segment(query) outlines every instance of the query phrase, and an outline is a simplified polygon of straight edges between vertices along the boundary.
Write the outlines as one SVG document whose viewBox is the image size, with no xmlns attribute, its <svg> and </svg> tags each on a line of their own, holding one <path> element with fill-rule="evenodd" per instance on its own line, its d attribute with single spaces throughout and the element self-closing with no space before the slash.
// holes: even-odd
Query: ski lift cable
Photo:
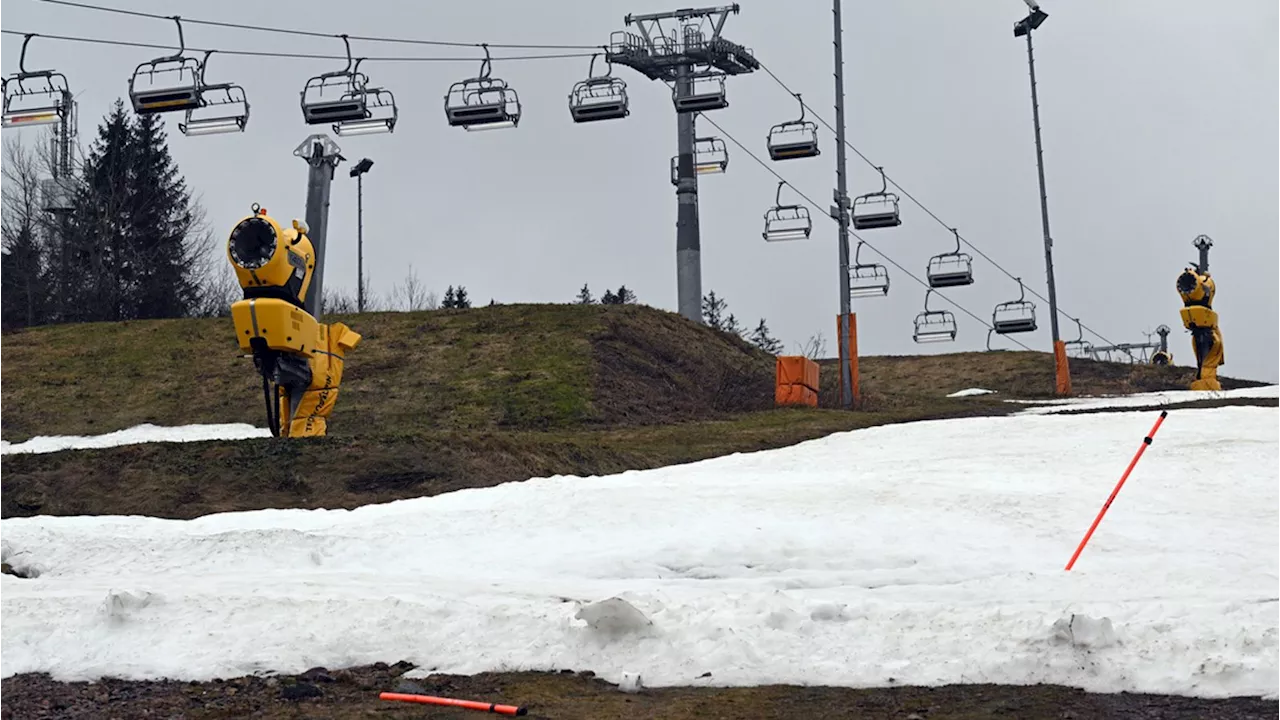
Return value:
<svg viewBox="0 0 1280 720">
<path fill-rule="evenodd" d="M 781 182 L 785 184 L 798 194 L 808 205 L 822 215 L 834 222 L 838 222 L 824 211 L 819 204 L 789 181 L 750 149 L 717 123 L 705 115 L 701 115 L 700 119 L 711 124 L 723 136 L 733 143 Z M 899 270 L 927 289 L 929 288 L 928 283 L 920 278 L 850 229 L 850 235 L 875 252 Z M 935 288 L 934 293 L 978 322 L 989 330 L 993 329 L 990 323 Z M 1033 349 L 1014 338 L 1005 336 L 1008 340 L 1029 351 Z"/>
<path fill-rule="evenodd" d="M 490 47 L 512 49 L 583 50 L 599 49 L 599 45 L 514 44 L 428 40 L 420 39 L 349 35 L 350 39 L 359 41 L 454 47 L 480 47 L 486 44 Z M 228 28 L 242 30 L 315 37 L 335 37 L 337 33 L 325 33 L 314 31 L 189 18 L 183 16 L 182 21 L 191 24 Z M 40 0 L 46 3 L 139 17 L 168 20 L 173 16 L 65 0 Z"/>
<path fill-rule="evenodd" d="M 906 197 L 942 226 L 950 231 L 951 227 L 936 214 L 893 179 L 885 175 L 885 179 Z M 979 255 L 1010 278 L 1016 280 L 1018 276 L 1006 269 L 966 238 L 960 237 L 961 240 Z M 795 96 L 795 91 L 778 77 L 773 71 L 761 62 L 760 66 L 782 89 Z M 803 101 L 801 101 L 810 113 L 829 130 L 834 133 L 836 129 L 817 110 Z M 872 168 L 880 168 L 861 151 L 846 139 L 844 144 Z M 1088 326 L 1082 327 L 1106 343 L 1115 344 Z M 1026 291 L 1047 303 L 1048 299 L 1029 286 Z M 1075 320 L 1059 303 L 1057 312 L 1066 318 Z"/>
<path fill-rule="evenodd" d="M 177 50 L 177 46 L 100 38 L 83 37 L 0 29 L 0 34 L 22 36 L 33 34 L 46 39 L 93 44 L 166 50 Z M 198 53 L 215 52 L 222 55 L 317 60 L 347 60 L 346 56 L 268 51 L 233 50 L 187 47 L 187 51 Z M 364 62 L 441 62 L 476 63 L 476 57 L 384 56 L 367 56 L 361 56 Z M 491 59 L 497 61 L 520 61 L 583 58 L 590 57 L 591 53 L 560 53 L 556 54 L 497 56 Z"/>
</svg>

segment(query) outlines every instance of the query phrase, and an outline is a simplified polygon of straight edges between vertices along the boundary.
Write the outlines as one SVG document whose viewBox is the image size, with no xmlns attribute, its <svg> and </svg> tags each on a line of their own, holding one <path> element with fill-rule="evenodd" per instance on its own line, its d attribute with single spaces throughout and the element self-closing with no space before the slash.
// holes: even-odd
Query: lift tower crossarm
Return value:
<svg viewBox="0 0 1280 720">
<path fill-rule="evenodd" d="M 728 6 L 693 9 L 687 8 L 665 13 L 657 13 L 641 15 L 628 14 L 624 19 L 625 25 L 638 24 L 648 21 L 667 19 L 683 20 L 698 17 L 709 17 L 716 14 L 720 15 L 716 22 L 716 28 L 712 38 L 717 37 L 729 13 L 738 14 L 741 7 L 736 3 Z"/>
</svg>

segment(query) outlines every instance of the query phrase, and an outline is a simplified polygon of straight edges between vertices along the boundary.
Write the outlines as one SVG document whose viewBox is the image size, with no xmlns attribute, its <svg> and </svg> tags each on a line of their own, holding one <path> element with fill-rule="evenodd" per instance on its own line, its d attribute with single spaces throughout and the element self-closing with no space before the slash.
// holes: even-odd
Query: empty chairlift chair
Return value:
<svg viewBox="0 0 1280 720">
<path fill-rule="evenodd" d="M 1032 332 L 1037 329 L 1037 324 L 1034 304 L 1025 299 L 1025 288 L 1019 277 L 1020 299 L 1016 301 L 1010 301 L 997 304 L 993 310 L 992 329 L 996 334 L 1002 335 Z"/>
<path fill-rule="evenodd" d="M 860 241 L 856 247 L 854 264 L 850 269 L 850 297 L 861 297 L 887 296 L 890 285 L 890 278 L 884 265 L 874 263 L 864 264 L 860 262 L 860 252 L 864 243 Z"/>
<path fill-rule="evenodd" d="M 778 184 L 774 206 L 767 211 L 764 216 L 764 229 L 762 235 L 765 241 L 773 242 L 805 239 L 809 237 L 812 227 L 811 217 L 807 208 L 797 204 L 789 205 L 783 205 L 780 200 L 780 194 L 783 186 L 787 184 L 783 181 Z"/>
<path fill-rule="evenodd" d="M 453 83 L 444 97 L 444 105 L 447 121 L 450 126 L 463 128 L 468 131 L 497 129 L 517 127 L 521 116 L 521 106 L 517 92 L 502 79 L 490 77 L 491 61 L 488 47 L 484 44 L 485 58 L 482 63 L 480 73 L 475 77 Z"/>
<path fill-rule="evenodd" d="M 957 229 L 951 228 L 956 240 L 956 247 L 955 251 L 934 256 L 929 260 L 927 268 L 927 280 L 930 288 L 943 288 L 970 285 L 974 282 L 971 256 L 960 251 L 960 239 Z"/>
<path fill-rule="evenodd" d="M 389 132 L 393 132 L 399 116 L 392 94 L 388 90 L 368 87 L 368 77 L 359 70 L 360 59 L 352 60 L 347 36 L 342 34 L 347 56 L 347 66 L 342 70 L 322 74 L 309 79 L 302 91 L 300 103 L 305 122 L 309 125 L 331 123 L 335 133 L 341 136 Z"/>
<path fill-rule="evenodd" d="M 178 53 L 140 63 L 135 69 L 129 81 L 129 95 L 133 111 L 139 115 L 191 110 L 201 107 L 202 63 L 194 58 L 185 56 L 185 44 L 180 20 L 175 15 L 174 19 L 177 24 L 180 48 Z"/>
<path fill-rule="evenodd" d="M 18 72 L 4 78 L 1 84 L 3 91 L 3 111 L 0 122 L 4 128 L 49 125 L 59 122 L 71 112 L 73 98 L 64 75 L 52 70 L 28 71 L 25 67 L 25 56 L 28 43 L 35 34 L 26 34 L 22 47 Z"/>
<path fill-rule="evenodd" d="M 1063 344 L 1069 355 L 1074 352 L 1074 357 L 1087 357 L 1093 355 L 1093 348 L 1092 344 L 1084 340 L 1082 326 L 1078 318 L 1073 318 L 1077 325 L 1078 337 L 1074 340 L 1066 340 Z"/>
<path fill-rule="evenodd" d="M 957 333 L 957 327 L 954 314 L 946 310 L 931 311 L 928 306 L 929 296 L 935 291 L 931 288 L 926 291 L 924 310 L 916 316 L 914 323 L 913 340 L 917 343 L 926 343 L 954 341 Z"/>
<path fill-rule="evenodd" d="M 695 175 L 716 174 L 726 172 L 729 159 L 726 143 L 719 138 L 714 137 L 695 138 L 693 163 Z M 673 185 L 678 184 L 678 156 L 671 157 L 671 181 Z"/>
<path fill-rule="evenodd" d="M 812 157 L 820 154 L 817 137 L 817 126 L 814 122 L 805 120 L 805 107 L 800 95 L 796 92 L 795 97 L 800 102 L 801 114 L 799 119 L 782 123 L 772 126 L 767 137 L 767 145 L 770 157 L 773 161 Z"/>
<path fill-rule="evenodd" d="M 859 196 L 852 201 L 852 224 L 855 229 L 864 230 L 886 228 L 901 225 L 899 209 L 899 197 L 895 194 L 887 191 L 887 181 L 882 167 L 878 167 L 882 180 L 882 190 Z"/>
<path fill-rule="evenodd" d="M 214 51 L 208 50 L 200 64 L 200 106 L 196 108 L 188 108 L 183 122 L 179 123 L 179 129 L 185 136 L 199 136 L 244 131 L 249 118 L 249 105 L 243 87 L 233 83 L 207 84 L 204 78 L 210 56 Z"/>
<path fill-rule="evenodd" d="M 673 103 L 678 113 L 704 112 L 728 107 L 725 85 L 725 74 L 713 71 L 707 71 L 691 75 L 689 82 L 689 93 L 681 95 L 678 80 L 673 87 Z"/>
<path fill-rule="evenodd" d="M 569 95 L 569 108 L 572 120 L 576 123 L 580 123 L 624 118 L 629 115 L 629 101 L 625 82 L 620 78 L 612 77 L 611 73 L 612 67 L 611 62 L 604 76 L 593 76 L 594 63 L 597 56 L 593 54 L 587 79 L 577 82 L 573 87 Z"/>
</svg>

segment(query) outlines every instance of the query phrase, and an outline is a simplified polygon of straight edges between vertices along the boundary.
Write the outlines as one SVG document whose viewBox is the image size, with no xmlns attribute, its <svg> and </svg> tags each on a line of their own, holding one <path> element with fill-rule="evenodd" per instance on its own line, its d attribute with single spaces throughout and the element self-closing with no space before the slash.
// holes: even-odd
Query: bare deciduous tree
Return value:
<svg viewBox="0 0 1280 720">
<path fill-rule="evenodd" d="M 818 360 L 825 356 L 827 343 L 823 333 L 820 331 L 809 338 L 800 348 L 800 354 L 812 360 Z"/>
</svg>

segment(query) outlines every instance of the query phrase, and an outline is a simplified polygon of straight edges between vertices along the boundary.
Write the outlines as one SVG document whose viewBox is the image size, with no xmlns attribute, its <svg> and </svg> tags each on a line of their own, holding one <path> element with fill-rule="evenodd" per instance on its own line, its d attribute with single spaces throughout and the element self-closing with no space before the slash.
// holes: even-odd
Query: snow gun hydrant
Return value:
<svg viewBox="0 0 1280 720">
<path fill-rule="evenodd" d="M 1222 390 L 1217 377 L 1217 368 L 1224 363 L 1223 341 L 1218 322 L 1218 314 L 1211 308 L 1216 291 L 1215 283 L 1208 271 L 1208 251 L 1213 242 L 1207 235 L 1200 235 L 1192 243 L 1199 251 L 1199 263 L 1193 263 L 1177 278 L 1176 287 L 1184 305 L 1180 312 L 1184 327 L 1191 332 L 1197 368 L 1196 378 L 1190 385 L 1190 390 Z"/>
<path fill-rule="evenodd" d="M 232 304 L 231 313 L 240 349 L 252 355 L 254 366 L 262 377 L 268 424 L 273 436 L 296 437 L 323 436 L 338 395 L 346 353 L 356 346 L 362 337 L 342 323 L 321 324 L 305 309 L 305 300 L 317 261 L 305 222 L 295 219 L 290 228 L 284 228 L 255 202 L 251 215 L 241 220 L 230 233 L 227 250 L 244 298 Z"/>
</svg>

